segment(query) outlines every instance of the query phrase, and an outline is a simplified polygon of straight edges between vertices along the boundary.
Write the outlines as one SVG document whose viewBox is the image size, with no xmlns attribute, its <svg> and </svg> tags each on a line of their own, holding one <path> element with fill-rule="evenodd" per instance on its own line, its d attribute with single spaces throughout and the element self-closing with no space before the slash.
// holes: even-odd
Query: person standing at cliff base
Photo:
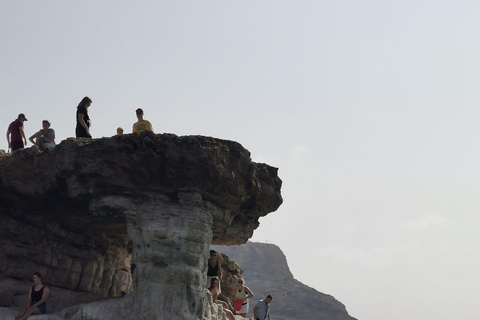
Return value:
<svg viewBox="0 0 480 320">
<path fill-rule="evenodd" d="M 210 250 L 210 256 L 208 260 L 207 282 L 207 289 L 210 284 L 212 278 L 216 278 L 221 279 L 222 277 L 222 270 L 220 264 L 217 260 L 216 258 L 218 253 L 214 250 Z"/>
<path fill-rule="evenodd" d="M 23 126 L 24 121 L 28 121 L 23 113 L 18 115 L 18 118 L 9 125 L 6 136 L 8 144 L 8 146 L 12 151 L 12 152 L 25 147 L 27 143 L 27 141 L 24 133 Z"/>
<path fill-rule="evenodd" d="M 23 320 L 27 319 L 30 315 L 45 314 L 46 312 L 46 301 L 48 297 L 49 293 L 49 289 L 42 283 L 42 278 L 39 272 L 35 272 L 32 277 L 34 284 L 30 290 L 28 294 L 27 306 L 23 308 L 20 312 L 14 319 L 17 320 Z"/>
<path fill-rule="evenodd" d="M 148 121 L 143 119 L 143 115 L 144 115 L 143 109 L 139 108 L 136 110 L 136 114 L 138 121 L 133 124 L 132 134 L 133 133 L 141 133 L 145 131 L 148 131 L 153 133 L 153 129 L 151 123 Z"/>
<path fill-rule="evenodd" d="M 51 124 L 49 120 L 43 120 L 42 123 L 42 129 L 37 132 L 34 134 L 29 138 L 30 142 L 36 146 L 39 151 L 43 151 L 48 148 L 54 148 L 56 144 L 54 140 L 55 138 L 55 132 L 54 130 L 50 128 Z M 35 141 L 33 140 L 35 137 Z"/>
<path fill-rule="evenodd" d="M 259 300 L 253 310 L 254 318 L 256 320 L 263 320 L 267 319 L 270 320 L 269 314 L 270 310 L 270 304 L 273 299 L 272 295 L 268 295 L 265 299 L 261 300 Z"/>
<path fill-rule="evenodd" d="M 81 101 L 77 107 L 76 116 L 76 128 L 75 130 L 77 138 L 84 137 L 88 138 L 92 138 L 89 131 L 90 125 L 91 125 L 89 116 L 88 115 L 88 109 L 93 101 L 90 98 L 86 96 Z"/>
<path fill-rule="evenodd" d="M 244 281 L 241 277 L 237 281 L 237 288 L 231 292 L 230 297 L 234 299 L 234 309 L 238 315 L 243 316 L 241 317 L 246 317 L 249 307 L 249 298 L 252 298 L 254 296 L 250 289 L 244 285 Z"/>
</svg>

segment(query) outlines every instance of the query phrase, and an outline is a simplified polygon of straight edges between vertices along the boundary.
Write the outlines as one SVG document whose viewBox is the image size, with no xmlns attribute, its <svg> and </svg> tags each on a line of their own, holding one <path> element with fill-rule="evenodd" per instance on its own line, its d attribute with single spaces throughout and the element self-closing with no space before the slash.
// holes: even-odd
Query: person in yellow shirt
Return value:
<svg viewBox="0 0 480 320">
<path fill-rule="evenodd" d="M 143 109 L 139 108 L 136 110 L 136 114 L 138 121 L 133 124 L 133 125 L 132 133 L 141 133 L 145 131 L 148 131 L 153 132 L 152 124 L 148 121 L 143 119 L 143 115 L 144 115 Z"/>
</svg>

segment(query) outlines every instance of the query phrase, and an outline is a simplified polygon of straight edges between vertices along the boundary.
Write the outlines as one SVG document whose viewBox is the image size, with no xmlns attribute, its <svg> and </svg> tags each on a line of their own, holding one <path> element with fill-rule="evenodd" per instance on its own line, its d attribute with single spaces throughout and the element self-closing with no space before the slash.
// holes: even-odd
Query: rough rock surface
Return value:
<svg viewBox="0 0 480 320">
<path fill-rule="evenodd" d="M 254 294 L 250 306 L 250 311 L 248 315 L 253 316 L 253 308 L 256 302 L 270 294 L 274 297 L 271 308 L 271 318 L 279 320 L 356 320 L 348 314 L 344 305 L 331 296 L 317 291 L 294 279 L 288 266 L 286 258 L 280 248 L 272 244 L 250 242 L 239 246 L 212 246 L 212 249 L 222 253 L 222 257 L 228 256 L 228 260 L 233 259 L 244 269 L 235 271 L 241 273 L 246 282 L 246 286 L 250 288 Z M 222 289 L 227 286 L 235 285 L 235 281 L 225 278 L 222 284 Z"/>
<path fill-rule="evenodd" d="M 203 287 L 210 244 L 243 244 L 251 237 L 260 217 L 276 210 L 282 201 L 280 193 L 281 181 L 277 175 L 277 169 L 264 164 L 253 163 L 247 150 L 235 142 L 199 136 L 180 137 L 170 134 L 157 135 L 147 133 L 140 135 L 128 135 L 99 139 L 67 139 L 54 149 L 38 154 L 29 149 L 17 151 L 12 156 L 0 158 L 0 278 L 28 279 L 33 271 L 40 271 L 48 284 L 62 288 L 93 293 L 105 297 L 118 297 L 122 291 L 132 292 L 124 298 L 98 302 L 62 311 L 63 319 L 205 319 L 211 308 Z"/>
</svg>

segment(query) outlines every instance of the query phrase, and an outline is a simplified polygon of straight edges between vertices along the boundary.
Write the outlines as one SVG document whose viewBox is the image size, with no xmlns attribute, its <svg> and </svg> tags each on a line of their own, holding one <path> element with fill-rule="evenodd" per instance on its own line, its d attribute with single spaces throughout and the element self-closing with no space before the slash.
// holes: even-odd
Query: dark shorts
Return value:
<svg viewBox="0 0 480 320">
<path fill-rule="evenodd" d="M 37 307 L 41 314 L 45 314 L 46 312 L 46 303 L 44 303 L 38 306 Z M 36 303 L 36 301 L 35 301 L 31 303 L 33 304 L 32 305 Z"/>
<path fill-rule="evenodd" d="M 80 127 L 76 127 L 76 138 L 80 138 L 83 137 L 88 138 L 92 138 L 92 136 L 88 133 L 86 131 L 81 125 Z"/>
<path fill-rule="evenodd" d="M 23 141 L 11 141 L 11 146 L 12 152 L 15 151 L 19 149 L 23 149 L 24 148 L 24 144 Z"/>
</svg>

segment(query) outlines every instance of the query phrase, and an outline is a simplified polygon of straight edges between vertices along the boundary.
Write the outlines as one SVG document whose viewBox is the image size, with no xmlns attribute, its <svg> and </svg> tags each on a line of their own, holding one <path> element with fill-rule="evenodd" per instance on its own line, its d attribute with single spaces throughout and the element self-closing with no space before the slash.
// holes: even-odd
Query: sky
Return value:
<svg viewBox="0 0 480 320">
<path fill-rule="evenodd" d="M 237 141 L 252 153 L 252 160 L 279 167 L 284 204 L 275 212 L 261 219 L 252 241 L 274 243 L 284 251 L 294 278 L 344 303 L 350 315 L 361 320 L 475 319 L 477 315 L 480 261 L 480 214 L 480 150 L 479 146 L 480 92 L 480 1 L 409 0 L 265 1 L 5 1 L 0 1 L 0 81 L 1 111 L 0 126 L 5 130 L 20 112 L 26 114 L 25 130 L 27 138 L 41 128 L 41 120 L 49 119 L 59 141 L 74 136 L 76 106 L 85 95 L 94 101 L 89 110 L 93 138 L 113 136 L 120 125 L 128 133 L 136 120 L 135 108 L 142 107 L 155 132 L 181 135 L 203 135 Z M 6 138 L 1 139 L 0 149 L 7 149 Z"/>
</svg>

